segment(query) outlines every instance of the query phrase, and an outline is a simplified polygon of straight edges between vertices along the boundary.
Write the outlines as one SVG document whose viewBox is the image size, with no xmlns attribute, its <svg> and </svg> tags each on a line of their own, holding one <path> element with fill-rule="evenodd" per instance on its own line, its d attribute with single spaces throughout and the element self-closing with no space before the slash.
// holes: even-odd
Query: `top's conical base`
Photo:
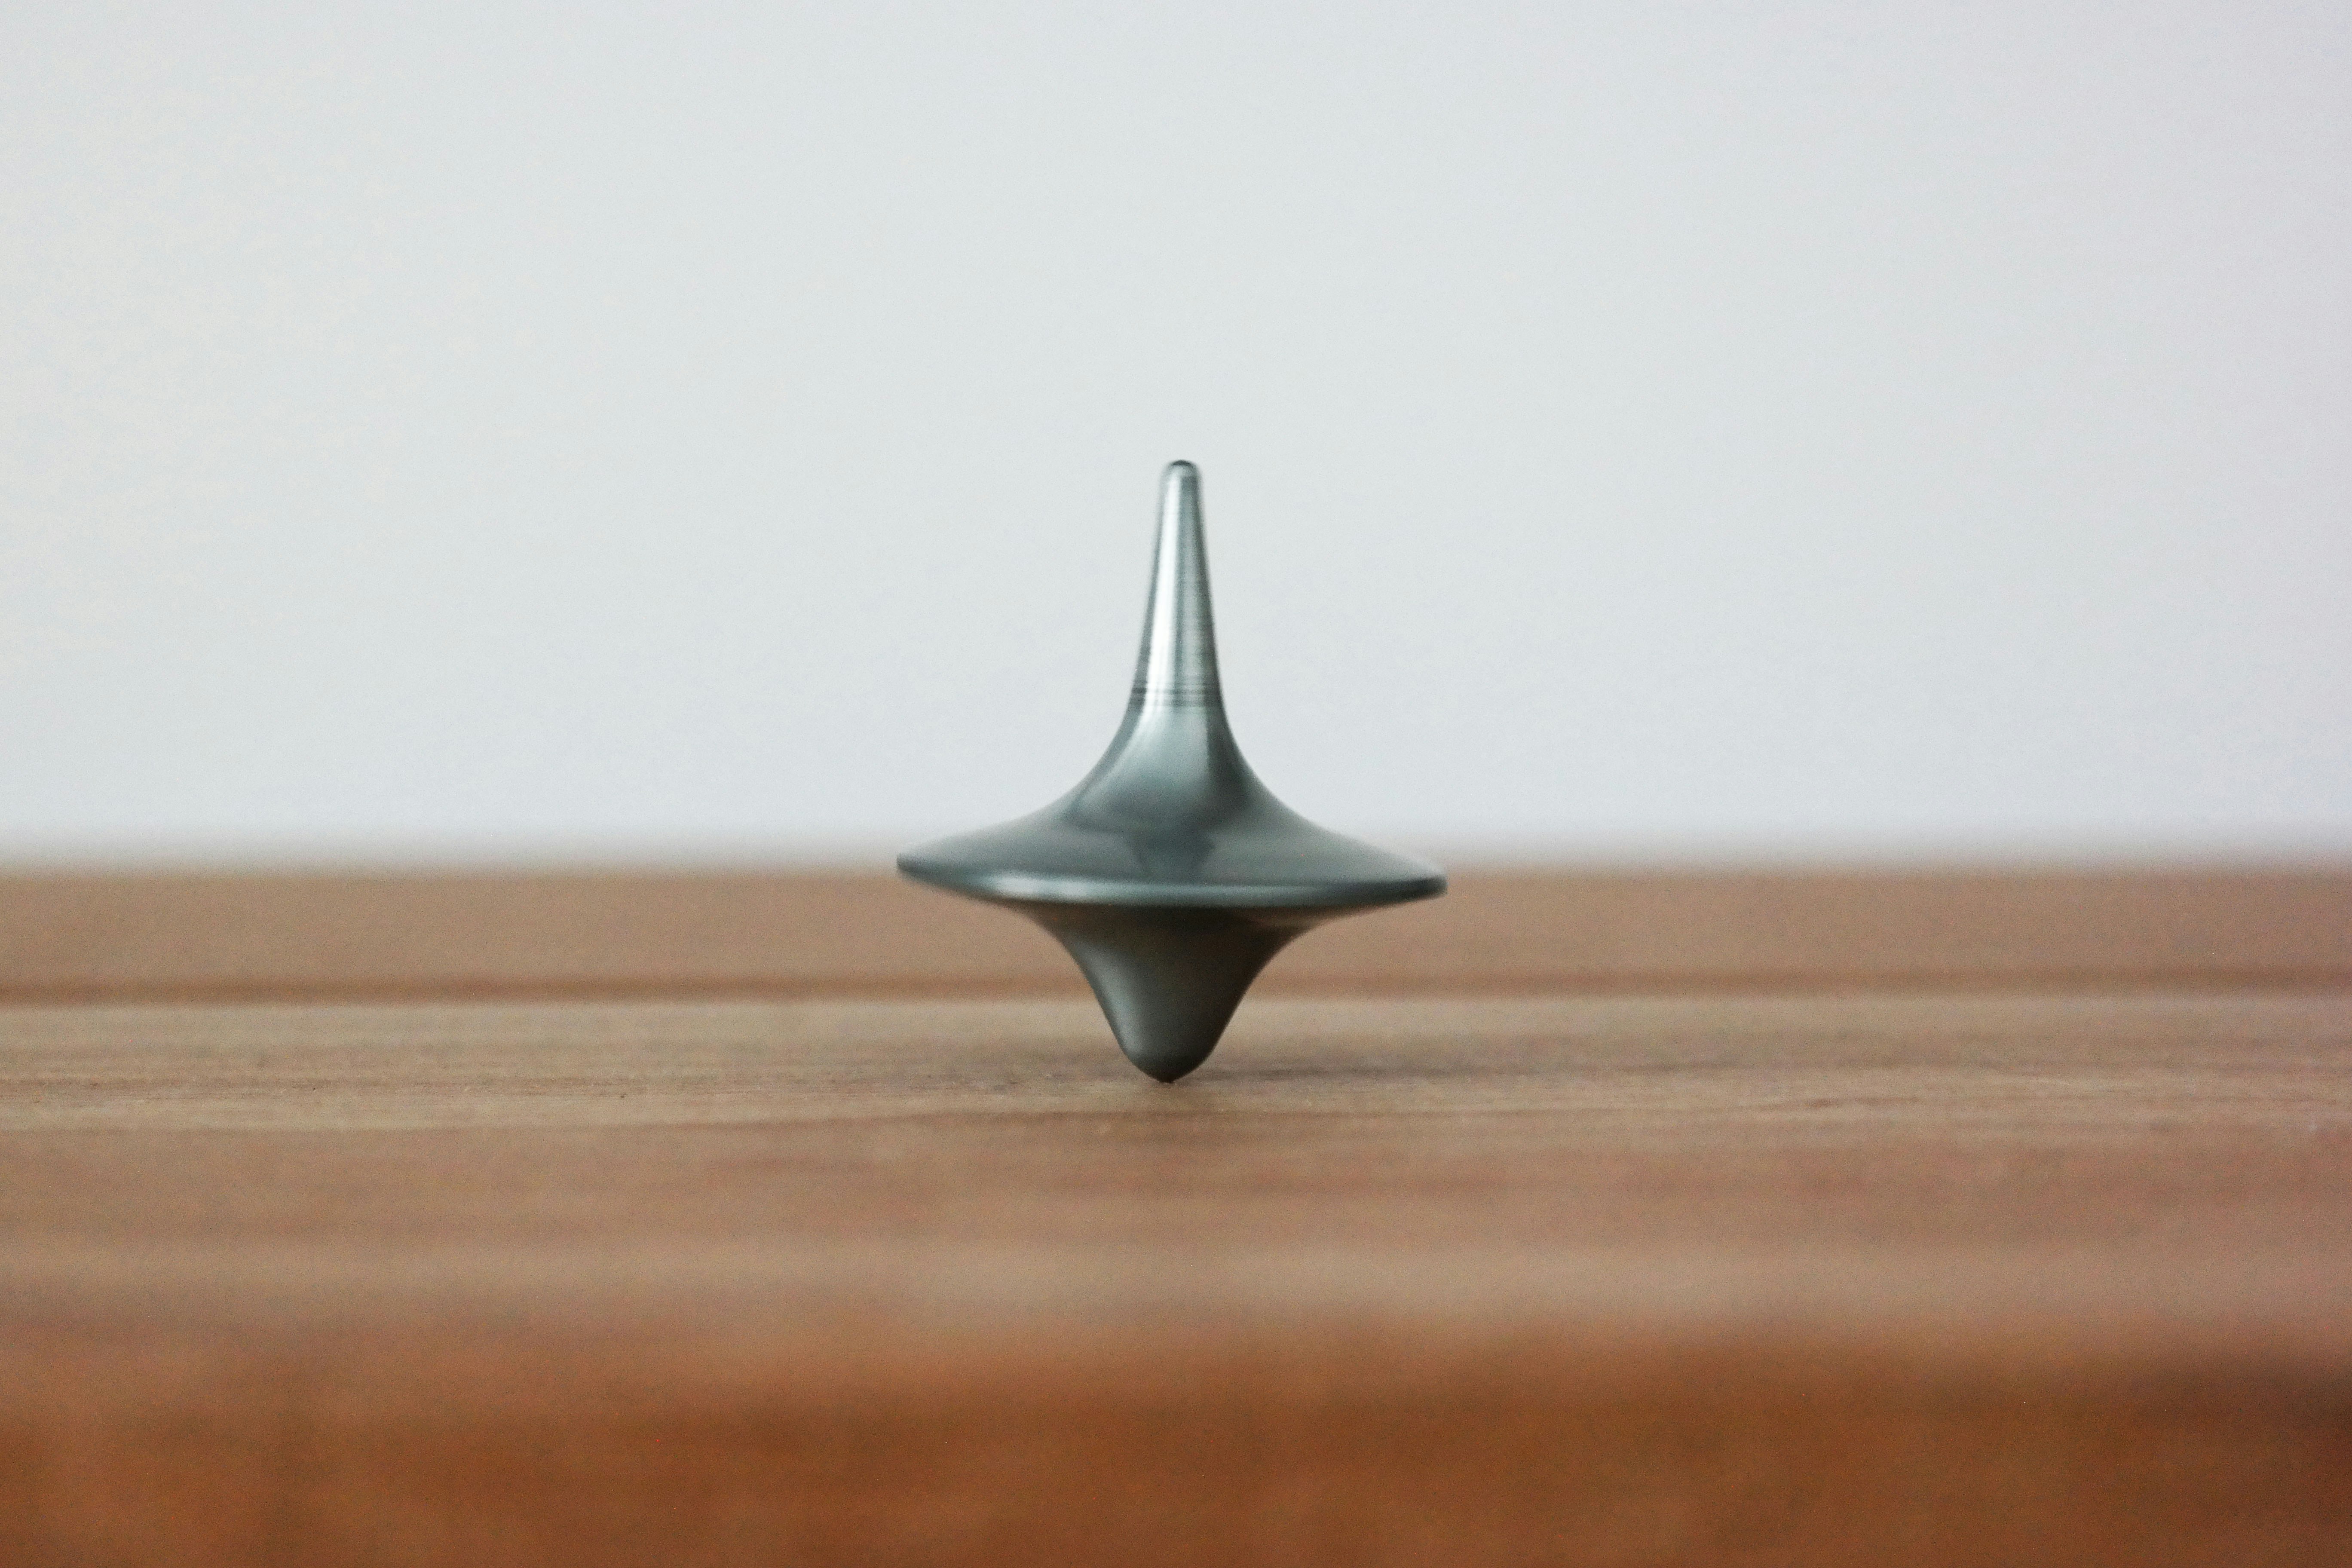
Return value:
<svg viewBox="0 0 2352 1568">
<path fill-rule="evenodd" d="M 1174 1082 L 1202 1064 L 1218 1042 L 1246 991 L 1268 961 L 1303 930 L 1307 922 L 1264 919 L 1257 911 L 1136 908 L 1060 903 L 1016 905 L 1055 936 L 1076 961 L 1102 1007 L 1124 1055 L 1137 1068 L 1163 1082 Z"/>
<path fill-rule="evenodd" d="M 1223 709 L 1209 592 L 1198 471 L 1181 461 L 1167 469 L 1145 628 L 1126 716 L 1105 755 L 1073 792 L 1042 811 L 1002 826 L 928 844 L 898 857 L 904 874 L 954 891 L 1014 905 L 1054 930 L 1081 963 L 1130 1059 L 1154 1076 L 1172 1079 L 1204 1059 L 1255 973 L 1290 938 L 1323 918 L 1443 892 L 1445 879 L 1434 867 L 1325 831 L 1288 810 L 1256 779 L 1234 742 Z M 1185 923 L 1175 912 L 1229 911 L 1236 919 Z M 1118 919 L 1076 918 L 1079 909 L 1125 911 Z"/>
</svg>

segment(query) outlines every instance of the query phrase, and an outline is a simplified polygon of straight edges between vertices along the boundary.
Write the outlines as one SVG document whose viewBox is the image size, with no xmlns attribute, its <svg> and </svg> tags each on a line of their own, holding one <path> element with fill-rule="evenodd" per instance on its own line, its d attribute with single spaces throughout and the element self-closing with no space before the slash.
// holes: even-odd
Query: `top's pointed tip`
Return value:
<svg viewBox="0 0 2352 1568">
<path fill-rule="evenodd" d="M 1200 510 L 1200 470 L 1177 458 L 1160 477 L 1160 504 L 1167 508 L 1183 508 L 1193 512 Z"/>
<path fill-rule="evenodd" d="M 1196 536 L 1201 525 L 1202 507 L 1199 469 L 1192 463 L 1181 459 L 1169 464 L 1164 471 L 1160 500 L 1160 529 L 1163 539 L 1183 536 Z"/>
<path fill-rule="evenodd" d="M 1192 463 L 1178 459 L 1165 468 L 1151 589 L 1135 689 L 1137 700 L 1157 698 L 1215 705 L 1218 683 L 1202 527 L 1199 472 Z"/>
</svg>

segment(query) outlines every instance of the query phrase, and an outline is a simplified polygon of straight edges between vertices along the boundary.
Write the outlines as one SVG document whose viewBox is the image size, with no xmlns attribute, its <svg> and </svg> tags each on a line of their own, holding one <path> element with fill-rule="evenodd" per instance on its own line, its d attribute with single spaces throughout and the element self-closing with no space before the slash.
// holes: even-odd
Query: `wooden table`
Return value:
<svg viewBox="0 0 2352 1568">
<path fill-rule="evenodd" d="M 41 1563 L 1895 1563 L 2352 1562 L 2352 871 L 1468 877 L 1449 900 L 1333 926 L 1279 959 L 1207 1068 L 1171 1089 L 1126 1068 L 1059 952 L 1016 921 L 876 877 L 0 878 L 0 1562 Z"/>
</svg>

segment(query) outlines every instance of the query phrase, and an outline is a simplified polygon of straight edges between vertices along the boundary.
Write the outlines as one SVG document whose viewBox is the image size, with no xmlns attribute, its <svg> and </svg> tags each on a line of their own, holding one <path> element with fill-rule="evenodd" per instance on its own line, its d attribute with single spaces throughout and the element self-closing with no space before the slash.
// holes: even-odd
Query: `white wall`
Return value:
<svg viewBox="0 0 2352 1568">
<path fill-rule="evenodd" d="M 1234 721 L 1262 775 L 1310 816 L 1412 845 L 1595 855 L 2345 854 L 2352 831 L 2352 6 L 2031 3 L 1989 6 L 7 6 L 0 40 L 0 857 L 855 854 L 1042 805 L 1090 763 L 1123 702 L 1160 463 L 1202 463 Z"/>
</svg>

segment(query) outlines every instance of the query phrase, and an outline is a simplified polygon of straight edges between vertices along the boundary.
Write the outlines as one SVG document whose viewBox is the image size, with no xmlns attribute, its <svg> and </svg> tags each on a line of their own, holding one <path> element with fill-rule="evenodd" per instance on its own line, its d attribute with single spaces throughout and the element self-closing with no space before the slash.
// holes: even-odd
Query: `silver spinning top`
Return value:
<svg viewBox="0 0 2352 1568">
<path fill-rule="evenodd" d="M 1287 808 L 1258 781 L 1240 753 L 1223 710 L 1213 636 L 1197 468 L 1181 460 L 1167 468 L 1145 628 L 1127 715 L 1104 756 L 1071 793 L 1038 813 L 996 827 L 935 841 L 899 855 L 898 868 L 913 879 L 1017 910 L 1060 940 L 1085 973 L 1127 1058 L 1150 1076 L 1170 1083 L 1198 1068 L 1213 1049 L 1247 988 L 1274 954 L 1309 928 L 1339 916 L 1443 893 L 1446 879 L 1435 867 L 1318 828 Z"/>
</svg>

